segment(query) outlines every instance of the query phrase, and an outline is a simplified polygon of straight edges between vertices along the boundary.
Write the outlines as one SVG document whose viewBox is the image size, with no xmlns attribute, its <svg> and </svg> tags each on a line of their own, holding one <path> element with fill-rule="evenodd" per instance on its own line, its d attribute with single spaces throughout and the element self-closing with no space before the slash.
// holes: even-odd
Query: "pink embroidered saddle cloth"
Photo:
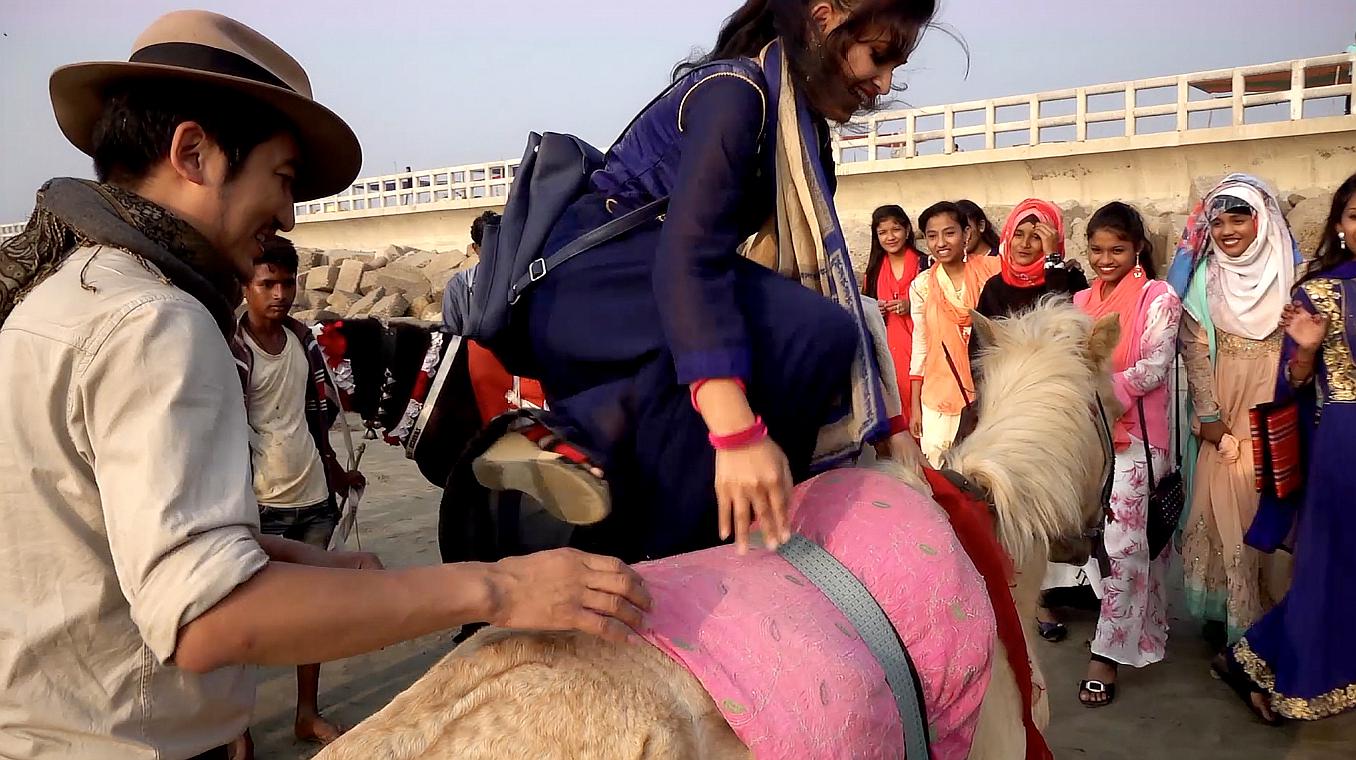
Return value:
<svg viewBox="0 0 1356 760">
<path fill-rule="evenodd" d="M 902 729 L 895 703 L 882 670 L 847 618 L 806 578 L 778 554 L 759 549 L 740 557 L 730 545 L 637 566 L 656 602 L 640 634 L 694 674 L 719 707 L 729 724 L 758 760 L 804 760 L 816 758 L 897 760 L 904 755 Z M 828 550 L 867 587 L 895 626 L 922 679 L 932 751 L 937 760 L 967 757 L 989 678 L 995 623 L 983 580 L 957 541 L 945 513 L 930 500 L 891 476 L 861 468 L 829 472 L 797 487 L 791 509 L 793 529 Z"/>
</svg>

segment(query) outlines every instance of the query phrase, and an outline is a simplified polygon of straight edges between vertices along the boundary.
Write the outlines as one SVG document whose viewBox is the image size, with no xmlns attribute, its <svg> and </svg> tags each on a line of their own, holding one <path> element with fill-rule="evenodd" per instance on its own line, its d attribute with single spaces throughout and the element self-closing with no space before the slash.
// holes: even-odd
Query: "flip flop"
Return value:
<svg viewBox="0 0 1356 760">
<path fill-rule="evenodd" d="M 1283 719 L 1276 715 L 1268 719 L 1253 701 L 1251 696 L 1258 694 L 1269 698 L 1269 693 L 1256 685 L 1248 674 L 1239 667 L 1229 655 L 1219 655 L 1211 662 L 1211 671 L 1235 692 L 1254 716 L 1264 724 L 1273 727 L 1282 725 Z"/>
<path fill-rule="evenodd" d="M 572 525 L 593 525 L 610 515 L 610 496 L 605 482 L 591 472 L 591 468 L 601 469 L 584 450 L 567 442 L 538 420 L 529 426 L 506 433 L 472 463 L 473 474 L 482 485 L 492 490 L 521 492 L 535 500 L 555 518 Z"/>
</svg>

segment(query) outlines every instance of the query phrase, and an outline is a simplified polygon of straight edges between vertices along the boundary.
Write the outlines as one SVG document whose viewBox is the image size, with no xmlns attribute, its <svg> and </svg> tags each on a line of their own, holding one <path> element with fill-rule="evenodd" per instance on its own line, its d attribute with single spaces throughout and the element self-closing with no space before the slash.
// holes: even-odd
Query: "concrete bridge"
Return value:
<svg viewBox="0 0 1356 760">
<path fill-rule="evenodd" d="M 855 252 L 862 253 L 870 213 L 878 204 L 897 203 L 913 213 L 938 200 L 967 197 L 993 210 L 1034 195 L 1089 208 L 1118 198 L 1168 214 L 1185 214 L 1194 191 L 1232 170 L 1262 175 L 1285 193 L 1315 189 L 1331 190 L 1356 168 L 1356 116 L 1350 115 L 1356 54 L 1344 54 L 873 114 L 840 129 L 833 145 L 840 175 L 837 206 Z M 291 236 L 300 246 L 332 249 L 375 250 L 392 243 L 430 249 L 465 248 L 471 221 L 486 209 L 503 207 L 518 159 L 502 161 L 361 178 L 341 194 L 296 206 L 297 226 Z"/>
</svg>

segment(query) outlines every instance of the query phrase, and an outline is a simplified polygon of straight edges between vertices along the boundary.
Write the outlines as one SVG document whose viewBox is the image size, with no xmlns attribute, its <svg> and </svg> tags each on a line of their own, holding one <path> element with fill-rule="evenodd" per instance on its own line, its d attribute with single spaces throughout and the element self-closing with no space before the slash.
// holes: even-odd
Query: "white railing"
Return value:
<svg viewBox="0 0 1356 760">
<path fill-rule="evenodd" d="M 1348 114 L 1356 94 L 1356 54 L 1344 54 L 920 108 L 877 113 L 840 129 L 834 139 L 834 157 L 842 174 L 1004 160 L 1008 158 L 1155 147 L 1199 139 L 1203 141 L 1248 140 L 1289 134 L 1276 124 L 1291 124 L 1291 132 L 1356 130 L 1356 118 Z M 360 178 L 338 195 L 294 205 L 298 223 L 453 208 L 497 206 L 505 203 L 518 159 Z M 0 241 L 19 232 L 23 223 L 0 225 Z"/>
<path fill-rule="evenodd" d="M 16 235 L 24 229 L 26 222 L 16 222 L 18 223 L 0 224 L 0 243 Z"/>
<path fill-rule="evenodd" d="M 1356 90 L 1352 75 L 1356 54 L 1345 54 L 1107 84 L 953 104 L 877 113 L 841 128 L 833 144 L 838 165 L 982 152 L 983 156 L 965 156 L 968 161 L 1000 159 L 998 151 L 1054 144 L 1085 144 L 1108 138 L 1131 138 L 1131 149 L 1134 137 L 1222 128 L 1237 131 L 1237 139 L 1250 139 L 1243 128 L 1254 124 L 1302 120 L 1345 115 Z M 1269 91 L 1288 83 L 1281 91 Z M 889 169 L 908 168 L 892 164 Z M 852 166 L 859 171 L 871 168 Z"/>
<path fill-rule="evenodd" d="M 505 202 L 519 160 L 503 161 L 407 172 L 356 179 L 349 188 L 335 195 L 295 205 L 295 212 L 298 222 L 436 209 L 501 205 Z"/>
</svg>

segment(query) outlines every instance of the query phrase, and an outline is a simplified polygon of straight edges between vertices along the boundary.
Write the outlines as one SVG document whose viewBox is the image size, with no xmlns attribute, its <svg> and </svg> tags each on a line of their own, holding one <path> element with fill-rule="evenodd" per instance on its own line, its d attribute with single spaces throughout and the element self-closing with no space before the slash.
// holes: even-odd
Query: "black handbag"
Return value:
<svg viewBox="0 0 1356 760">
<path fill-rule="evenodd" d="M 1147 530 L 1150 559 L 1156 559 L 1168 545 L 1179 523 L 1185 504 L 1185 485 L 1181 473 L 1182 456 L 1179 432 L 1171 425 L 1176 415 L 1170 415 L 1170 426 L 1173 432 L 1176 464 L 1175 470 L 1167 474 L 1160 480 L 1155 480 L 1142 399 L 1137 400 L 1138 415 L 1146 457 L 1146 465 L 1150 491 L 1148 499 Z M 1170 402 L 1175 405 L 1177 401 L 1174 393 Z"/>
</svg>

